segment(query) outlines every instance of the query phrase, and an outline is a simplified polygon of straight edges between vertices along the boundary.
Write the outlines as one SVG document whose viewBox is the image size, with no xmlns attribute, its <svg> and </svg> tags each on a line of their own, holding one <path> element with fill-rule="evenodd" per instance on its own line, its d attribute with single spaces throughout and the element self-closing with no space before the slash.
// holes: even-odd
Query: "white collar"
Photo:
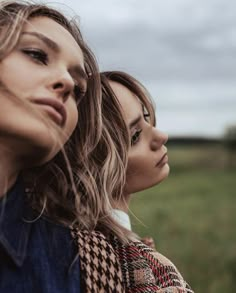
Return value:
<svg viewBox="0 0 236 293">
<path fill-rule="evenodd" d="M 128 214 L 121 210 L 117 209 L 112 209 L 111 212 L 113 218 L 122 226 L 128 230 L 132 231 L 131 227 L 131 224 L 130 219 Z"/>
</svg>

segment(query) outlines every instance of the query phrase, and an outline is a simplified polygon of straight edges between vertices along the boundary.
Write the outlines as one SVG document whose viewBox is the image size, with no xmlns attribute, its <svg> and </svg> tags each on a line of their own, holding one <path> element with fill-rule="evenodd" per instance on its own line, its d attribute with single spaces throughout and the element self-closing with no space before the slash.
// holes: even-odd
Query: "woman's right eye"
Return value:
<svg viewBox="0 0 236 293">
<path fill-rule="evenodd" d="M 24 49 L 22 50 L 24 54 L 28 55 L 29 56 L 35 60 L 35 61 L 43 64 L 46 65 L 48 64 L 48 56 L 43 50 L 39 49 L 35 49 L 31 48 L 33 49 Z"/>
<path fill-rule="evenodd" d="M 144 114 L 143 113 L 144 120 L 150 124 L 150 114 L 148 113 Z"/>
<path fill-rule="evenodd" d="M 131 140 L 131 146 L 132 146 L 138 143 L 139 139 L 140 139 L 140 135 L 142 131 L 142 129 L 138 130 L 132 135 Z"/>
<path fill-rule="evenodd" d="M 142 106 L 143 110 L 143 116 L 145 121 L 149 123 L 150 123 L 150 114 L 145 106 L 144 105 Z"/>
</svg>

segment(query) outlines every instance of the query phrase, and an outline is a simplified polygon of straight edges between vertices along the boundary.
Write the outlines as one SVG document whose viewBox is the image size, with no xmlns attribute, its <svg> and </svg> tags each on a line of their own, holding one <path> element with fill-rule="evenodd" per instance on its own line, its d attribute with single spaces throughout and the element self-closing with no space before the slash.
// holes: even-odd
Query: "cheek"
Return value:
<svg viewBox="0 0 236 293">
<path fill-rule="evenodd" d="M 155 168 L 154 163 L 151 156 L 149 156 L 147 151 L 145 156 L 141 156 L 140 154 L 129 159 L 126 175 L 125 194 L 129 194 L 141 191 L 151 187 L 159 183 L 164 180 L 168 176 L 169 170 L 168 164 L 160 168 Z"/>
<path fill-rule="evenodd" d="M 127 171 L 127 176 L 131 177 L 134 176 L 134 177 L 139 176 L 139 177 L 142 176 L 148 172 L 150 172 L 151 164 L 150 159 L 151 161 L 151 155 L 149 151 L 146 147 L 144 144 L 144 146 L 142 145 L 143 146 L 138 146 L 135 151 L 132 151 L 129 153 Z"/>
<path fill-rule="evenodd" d="M 29 87 L 32 82 L 33 76 L 33 71 L 30 71 L 28 67 L 23 63 L 21 59 L 17 58 L 15 58 L 15 55 L 13 56 L 5 59 L 2 63 L 0 67 L 0 78 L 3 83 L 8 88 L 14 93 L 18 95 L 22 93 L 25 93 L 26 88 Z M 19 72 L 19 67 L 20 69 L 20 75 Z"/>
<path fill-rule="evenodd" d="M 66 132 L 68 136 L 70 136 L 74 130 L 78 122 L 78 112 L 77 107 L 74 101 L 70 101 L 70 104 L 68 105 L 67 112 L 67 117 Z"/>
<path fill-rule="evenodd" d="M 127 177 L 132 178 L 133 176 L 137 176 L 138 174 L 142 173 L 143 167 L 143 161 L 142 159 L 138 157 L 134 157 L 134 158 L 128 160 L 127 173 Z"/>
<path fill-rule="evenodd" d="M 148 176 L 147 171 L 148 173 L 147 162 L 145 165 L 145 161 L 143 157 L 138 156 L 136 157 L 131 158 L 133 159 L 129 159 L 126 175 L 126 186 L 125 188 L 127 193 L 131 193 L 135 192 L 141 188 L 141 190 L 146 180 L 146 176 Z"/>
</svg>

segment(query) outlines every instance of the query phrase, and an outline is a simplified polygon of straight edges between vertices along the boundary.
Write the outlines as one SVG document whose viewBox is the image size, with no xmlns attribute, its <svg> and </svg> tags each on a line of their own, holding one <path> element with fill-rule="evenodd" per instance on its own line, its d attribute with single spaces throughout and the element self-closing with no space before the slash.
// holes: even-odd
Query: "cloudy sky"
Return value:
<svg viewBox="0 0 236 293">
<path fill-rule="evenodd" d="M 81 28 L 85 38 L 98 59 L 101 70 L 124 70 L 138 78 L 150 91 L 156 104 L 158 127 L 172 135 L 185 135 L 222 136 L 227 125 L 236 124 L 236 0 L 230 0 L 98 0 L 58 0 L 56 6 L 69 13 L 73 11 L 80 16 Z"/>
</svg>

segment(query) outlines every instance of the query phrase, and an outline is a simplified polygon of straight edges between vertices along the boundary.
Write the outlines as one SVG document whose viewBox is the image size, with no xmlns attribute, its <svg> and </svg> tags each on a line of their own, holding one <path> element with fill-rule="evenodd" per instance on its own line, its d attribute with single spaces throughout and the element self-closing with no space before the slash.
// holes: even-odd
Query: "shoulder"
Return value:
<svg viewBox="0 0 236 293">
<path fill-rule="evenodd" d="M 162 254 L 146 245 L 139 241 L 133 243 L 138 249 L 140 253 L 151 268 L 157 283 L 161 288 L 169 287 L 169 289 L 172 288 L 172 291 L 162 291 L 165 292 L 189 292 L 187 293 L 193 292 L 189 286 L 186 282 L 177 268 L 173 263 L 173 262 L 166 257 Z"/>
<path fill-rule="evenodd" d="M 116 292 L 118 293 L 125 292 L 123 286 L 122 275 L 120 266 L 119 261 L 111 244 L 104 234 L 98 231 L 94 231 L 80 230 L 74 227 L 71 230 L 72 236 L 76 244 L 77 244 L 81 270 L 82 284 L 83 289 L 87 292 L 104 292 Z"/>
<path fill-rule="evenodd" d="M 31 222 L 32 228 L 34 235 L 32 236 L 42 238 L 46 241 L 52 246 L 57 245 L 57 246 L 66 245 L 70 243 L 71 243 L 72 237 L 70 232 L 70 228 L 63 225 L 59 223 L 52 221 L 51 220 L 43 216 L 38 219 Z"/>
<path fill-rule="evenodd" d="M 31 250 L 35 253 L 43 254 L 45 250 L 45 257 L 54 259 L 54 263 L 60 263 L 67 264 L 68 268 L 73 262 L 75 266 L 74 261 L 78 253 L 77 248 L 73 240 L 72 236 L 70 232 L 70 228 L 54 222 L 43 217 L 42 217 L 37 220 L 31 223 L 32 227 L 31 229 L 30 242 Z"/>
<path fill-rule="evenodd" d="M 139 241 L 135 241 L 125 245 L 116 240 L 115 245 L 121 264 L 123 276 L 124 277 L 127 288 L 134 288 L 138 292 L 142 292 L 141 289 L 145 287 L 147 291 L 151 286 L 154 292 L 159 291 L 157 292 L 173 293 L 178 292 L 187 293 L 191 293 L 193 292 L 185 281 L 180 273 L 173 263 L 167 258 L 158 252 L 149 247 L 143 243 Z"/>
</svg>

